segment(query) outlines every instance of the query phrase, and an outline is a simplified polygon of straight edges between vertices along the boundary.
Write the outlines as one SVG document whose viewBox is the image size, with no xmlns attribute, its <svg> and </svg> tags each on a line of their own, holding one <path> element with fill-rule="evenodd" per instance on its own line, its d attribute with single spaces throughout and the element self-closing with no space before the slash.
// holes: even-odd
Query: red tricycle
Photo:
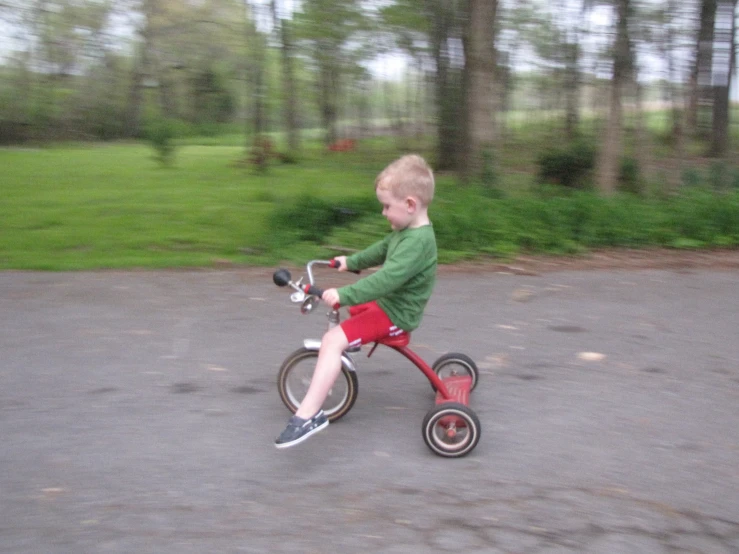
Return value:
<svg viewBox="0 0 739 554">
<path fill-rule="evenodd" d="M 462 457 L 471 452 L 479 442 L 481 429 L 480 422 L 474 411 L 468 407 L 470 394 L 478 382 L 478 369 L 471 357 L 458 353 L 449 353 L 441 356 L 430 366 L 417 354 L 409 348 L 410 333 L 404 333 L 397 337 L 388 337 L 380 340 L 371 347 L 368 358 L 380 344 L 400 353 L 420 369 L 427 378 L 436 394 L 435 406 L 423 417 L 422 432 L 425 443 L 435 454 L 445 457 Z M 307 392 L 315 366 L 321 340 L 306 339 L 303 346 L 288 356 L 280 368 L 277 381 L 280 397 L 289 410 L 295 413 Z M 323 405 L 323 409 L 329 421 L 333 422 L 346 415 L 355 403 L 358 393 L 358 380 L 353 355 L 362 349 L 358 347 L 343 352 L 341 372 Z M 336 268 L 339 264 L 335 261 L 313 260 L 307 264 L 308 283 L 304 285 L 302 276 L 297 282 L 293 282 L 289 270 L 279 269 L 273 275 L 273 282 L 280 287 L 290 286 L 294 291 L 291 296 L 291 301 L 301 304 L 301 313 L 306 314 L 312 312 L 324 292 L 314 285 L 313 266 L 320 265 Z M 339 307 L 334 305 L 327 315 L 330 328 L 340 323 Z"/>
</svg>

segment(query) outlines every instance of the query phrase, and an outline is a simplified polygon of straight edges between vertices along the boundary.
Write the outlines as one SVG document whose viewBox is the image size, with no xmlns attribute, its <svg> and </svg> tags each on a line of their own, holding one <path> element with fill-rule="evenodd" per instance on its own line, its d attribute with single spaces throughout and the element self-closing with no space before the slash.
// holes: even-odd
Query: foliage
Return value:
<svg viewBox="0 0 739 554">
<path fill-rule="evenodd" d="M 595 165 L 595 149 L 591 143 L 584 140 L 577 140 L 563 146 L 552 146 L 545 150 L 539 157 L 538 161 L 540 178 L 545 182 L 557 184 L 569 188 L 583 188 L 586 183 L 586 178 Z"/>
<path fill-rule="evenodd" d="M 641 194 L 643 191 L 643 185 L 640 174 L 640 169 L 636 158 L 630 157 L 624 157 L 621 162 L 619 173 L 619 191 L 635 194 Z"/>
<path fill-rule="evenodd" d="M 270 159 L 275 156 L 274 146 L 273 143 L 269 137 L 262 135 L 258 135 L 254 138 L 250 161 L 251 165 L 259 172 L 263 173 L 267 171 Z"/>
<path fill-rule="evenodd" d="M 270 227 L 276 231 L 274 236 L 283 238 L 282 244 L 286 244 L 285 237 L 296 240 L 323 243 L 335 228 L 347 225 L 351 222 L 377 211 L 377 202 L 371 195 L 363 198 L 347 198 L 330 201 L 325 200 L 314 193 L 308 192 L 287 203 L 278 205 L 269 220 Z"/>
<path fill-rule="evenodd" d="M 235 101 L 232 95 L 223 82 L 223 77 L 219 75 L 211 68 L 197 73 L 193 77 L 191 82 L 192 90 L 192 101 L 194 106 L 192 119 L 197 123 L 226 123 L 232 120 L 235 110 Z"/>
<path fill-rule="evenodd" d="M 161 118 L 153 121 L 149 124 L 146 130 L 146 136 L 155 153 L 155 159 L 163 166 L 171 166 L 174 161 L 175 150 L 176 148 L 175 141 L 177 134 L 177 122 L 167 119 Z"/>
<path fill-rule="evenodd" d="M 373 193 L 373 179 L 395 154 L 375 142 L 374 149 L 328 157 L 319 142 L 307 144 L 301 165 L 274 165 L 266 177 L 230 163 L 243 153 L 243 138 L 229 145 L 181 147 L 177 166 L 163 172 L 144 162 L 149 154 L 146 145 L 110 145 L 93 148 L 51 148 L 40 150 L 0 150 L 0 164 L 4 169 L 4 201 L 0 206 L 0 268 L 71 269 L 115 267 L 206 266 L 223 262 L 271 265 L 281 260 L 302 261 L 309 257 L 323 257 L 361 248 L 385 235 L 389 230 Z M 604 199 L 595 193 L 556 186 L 494 193 L 481 184 L 462 186 L 448 175 L 437 175 L 437 192 L 431 210 L 442 262 L 491 256 L 507 258 L 524 253 L 576 254 L 591 249 L 618 247 L 739 247 L 739 190 L 731 188 L 714 189 L 710 168 L 694 170 L 695 184 L 663 197 L 620 193 Z"/>
<path fill-rule="evenodd" d="M 482 161 L 479 178 L 481 184 L 492 189 L 498 184 L 498 176 L 492 149 L 489 148 L 484 150 L 481 155 Z"/>
</svg>

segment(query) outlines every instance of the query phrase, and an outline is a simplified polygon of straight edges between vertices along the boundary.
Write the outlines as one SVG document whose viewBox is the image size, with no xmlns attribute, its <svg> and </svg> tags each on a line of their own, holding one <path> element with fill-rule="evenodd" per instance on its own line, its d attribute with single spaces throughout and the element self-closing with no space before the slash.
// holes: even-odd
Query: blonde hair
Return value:
<svg viewBox="0 0 739 554">
<path fill-rule="evenodd" d="M 433 199 L 435 186 L 433 172 L 422 156 L 411 154 L 402 157 L 388 165 L 377 177 L 375 181 L 376 190 L 386 190 L 391 192 L 396 198 L 401 199 L 411 196 L 415 197 L 424 205 L 429 205 Z"/>
</svg>

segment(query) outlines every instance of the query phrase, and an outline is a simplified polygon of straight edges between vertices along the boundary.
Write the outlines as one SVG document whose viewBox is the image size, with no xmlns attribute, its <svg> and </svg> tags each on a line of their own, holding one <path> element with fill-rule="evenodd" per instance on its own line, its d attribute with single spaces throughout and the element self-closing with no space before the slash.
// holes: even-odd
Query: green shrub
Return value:
<svg viewBox="0 0 739 554">
<path fill-rule="evenodd" d="M 495 164 L 494 155 L 491 149 L 485 149 L 482 153 L 482 165 L 479 176 L 481 185 L 493 189 L 498 183 L 498 175 Z"/>
<path fill-rule="evenodd" d="M 621 161 L 619 170 L 618 187 L 620 191 L 635 194 L 641 194 L 644 192 L 640 174 L 640 170 L 637 159 L 630 157 L 624 157 Z"/>
<path fill-rule="evenodd" d="M 581 140 L 577 140 L 563 147 L 553 147 L 545 151 L 538 159 L 539 173 L 540 179 L 546 183 L 555 184 L 570 188 L 583 188 L 585 184 L 585 178 L 594 167 L 595 163 L 595 150 L 591 143 Z"/>
<path fill-rule="evenodd" d="M 150 123 L 145 130 L 146 137 L 155 152 L 155 159 L 164 166 L 169 166 L 174 162 L 175 146 L 175 139 L 177 135 L 177 122 L 167 119 L 159 119 Z"/>
<path fill-rule="evenodd" d="M 686 187 L 698 187 L 701 183 L 701 177 L 698 168 L 691 167 L 684 170 L 681 177 L 682 185 Z"/>
<path fill-rule="evenodd" d="M 716 191 L 722 191 L 729 188 L 729 171 L 726 165 L 723 161 L 717 161 L 710 165 L 708 173 L 708 183 L 711 188 Z"/>
<path fill-rule="evenodd" d="M 375 198 L 371 197 L 330 202 L 324 200 L 316 195 L 305 194 L 296 198 L 292 203 L 280 204 L 273 213 L 270 219 L 270 226 L 272 236 L 280 242 L 280 238 L 288 240 L 297 240 L 323 243 L 330 234 L 334 228 L 343 226 L 362 217 L 377 211 L 377 203 Z"/>
</svg>

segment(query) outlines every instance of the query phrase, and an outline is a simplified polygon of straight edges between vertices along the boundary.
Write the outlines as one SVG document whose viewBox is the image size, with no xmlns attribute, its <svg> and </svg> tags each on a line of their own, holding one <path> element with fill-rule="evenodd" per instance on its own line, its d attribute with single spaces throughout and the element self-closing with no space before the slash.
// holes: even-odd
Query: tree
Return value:
<svg viewBox="0 0 739 554">
<path fill-rule="evenodd" d="M 719 157 L 727 153 L 729 138 L 730 101 L 729 94 L 736 53 L 735 47 L 736 25 L 735 15 L 737 0 L 718 0 L 715 18 L 715 29 L 713 47 L 713 74 L 712 78 L 713 98 L 711 155 Z"/>
<path fill-rule="evenodd" d="M 85 137 L 95 126 L 89 124 L 90 115 L 97 101 L 88 94 L 96 89 L 90 77 L 94 71 L 111 62 L 110 51 L 105 32 L 110 23 L 112 4 L 105 0 L 38 0 L 33 2 L 8 2 L 0 5 L 0 17 L 14 31 L 11 43 L 16 49 L 7 55 L 13 66 L 9 73 L 17 88 L 7 117 L 22 123 L 37 138 L 51 138 L 57 133 L 74 134 L 76 138 Z"/>
<path fill-rule="evenodd" d="M 337 124 L 339 111 L 339 104 L 342 91 L 342 80 L 347 68 L 373 51 L 368 43 L 362 40 L 361 33 L 369 27 L 358 0 L 304 0 L 302 8 L 302 12 L 296 16 L 297 33 L 300 38 L 308 47 L 315 65 L 319 106 L 322 123 L 325 133 L 324 137 L 327 144 L 335 142 L 338 136 Z"/>
<path fill-rule="evenodd" d="M 127 136 L 141 136 L 145 109 L 154 99 L 155 117 L 177 118 L 196 123 L 203 122 L 198 106 L 191 101 L 202 91 L 202 76 L 209 74 L 216 75 L 219 83 L 224 81 L 221 74 L 227 72 L 234 73 L 239 45 L 243 44 L 243 36 L 241 32 L 238 0 L 206 0 L 196 3 L 182 2 L 178 0 L 131 0 L 121 5 L 135 31 L 133 43 L 133 56 L 126 121 Z M 228 98 L 223 102 L 233 104 L 232 92 L 223 87 L 221 93 Z M 219 67 L 229 67 L 225 71 Z"/>
<path fill-rule="evenodd" d="M 154 47 L 155 29 L 155 18 L 158 6 L 158 0 L 142 0 L 140 6 L 141 22 L 137 29 L 137 33 L 141 39 L 141 44 L 137 49 L 132 74 L 125 120 L 125 137 L 137 137 L 142 135 L 142 117 L 145 81 L 147 75 L 151 73 L 152 53 Z"/>
<path fill-rule="evenodd" d="M 671 113 L 671 137 L 677 151 L 681 151 L 684 131 L 684 107 L 680 92 L 682 79 L 679 72 L 677 56 L 681 38 L 681 31 L 680 18 L 686 18 L 685 14 L 681 14 L 679 10 L 679 0 L 667 0 L 666 4 L 656 7 L 651 14 L 653 39 L 659 53 L 664 60 L 666 68 L 666 73 L 663 82 L 664 93 L 662 98 L 669 104 Z"/>
<path fill-rule="evenodd" d="M 521 2 L 513 9 L 506 23 L 508 34 L 515 33 L 516 37 L 508 49 L 515 51 L 523 49 L 517 44 L 522 40 L 532 47 L 538 59 L 531 63 L 536 63 L 540 70 L 552 76 L 545 81 L 545 93 L 548 98 L 553 99 L 557 108 L 564 108 L 564 126 L 567 137 L 573 139 L 577 135 L 580 119 L 581 59 L 584 21 L 592 6 L 590 2 L 561 0 L 554 4 L 547 2 Z"/>
<path fill-rule="evenodd" d="M 470 0 L 465 37 L 466 113 L 467 146 L 462 175 L 469 177 L 478 175 L 490 161 L 494 148 L 495 136 L 494 120 L 496 111 L 495 100 L 497 96 L 495 88 L 496 58 L 493 33 L 497 7 L 497 0 Z"/>
<path fill-rule="evenodd" d="M 247 69 L 245 80 L 248 86 L 251 80 L 251 93 L 250 97 L 253 105 L 253 113 L 252 130 L 257 140 L 261 140 L 261 136 L 266 130 L 266 78 L 267 38 L 257 28 L 254 15 L 254 11 L 258 8 L 247 0 L 243 0 L 244 8 L 244 31 L 245 41 L 251 54 L 246 64 Z M 247 136 L 250 134 L 247 128 Z"/>
<path fill-rule="evenodd" d="M 284 124 L 288 138 L 288 150 L 291 156 L 295 156 L 300 148 L 300 136 L 298 120 L 298 105 L 297 100 L 298 94 L 294 60 L 293 27 L 292 18 L 287 13 L 283 3 L 278 4 L 278 0 L 271 0 L 271 7 L 274 24 L 280 39 L 281 64 L 282 68 L 282 105 Z"/>
<path fill-rule="evenodd" d="M 437 112 L 437 157 L 436 164 L 438 169 L 459 169 L 460 147 L 464 133 L 464 116 L 462 77 L 464 64 L 462 46 L 464 15 L 462 2 L 455 0 L 425 0 L 425 12 L 430 28 L 430 46 L 435 69 L 434 81 L 435 97 Z"/>
<path fill-rule="evenodd" d="M 613 50 L 613 63 L 610 87 L 608 119 L 604 136 L 601 146 L 597 168 L 597 182 L 601 191 L 606 194 L 612 194 L 616 189 L 623 146 L 623 109 L 622 102 L 624 87 L 629 79 L 633 76 L 634 59 L 629 32 L 629 19 L 632 11 L 631 0 L 616 0 L 616 12 L 617 16 L 615 40 Z"/>
<path fill-rule="evenodd" d="M 707 121 L 713 100 L 711 90 L 711 83 L 713 56 L 713 45 L 717 0 L 702 0 L 700 13 L 699 28 L 695 49 L 695 53 L 690 85 L 691 90 L 687 120 L 689 128 L 692 134 L 701 134 L 706 135 L 709 127 Z"/>
</svg>

